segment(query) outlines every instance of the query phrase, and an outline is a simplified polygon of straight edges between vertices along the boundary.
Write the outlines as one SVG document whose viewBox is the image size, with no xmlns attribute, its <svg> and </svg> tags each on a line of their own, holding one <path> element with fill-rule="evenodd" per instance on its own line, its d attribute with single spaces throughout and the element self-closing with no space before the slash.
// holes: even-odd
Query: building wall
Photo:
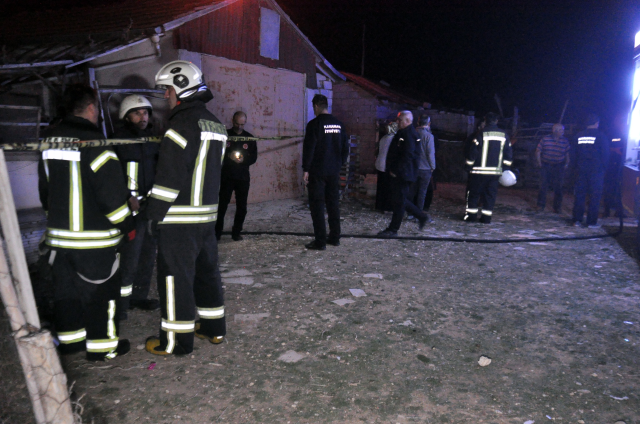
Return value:
<svg viewBox="0 0 640 424">
<path fill-rule="evenodd" d="M 419 115 L 427 115 L 431 117 L 431 124 L 432 128 L 449 133 L 456 134 L 463 136 L 470 135 L 474 130 L 474 125 L 475 119 L 474 115 L 469 115 L 428 109 L 426 110 L 415 112 Z"/>
<path fill-rule="evenodd" d="M 360 157 L 359 171 L 361 174 L 374 173 L 376 144 L 378 140 L 376 125 L 376 119 L 380 105 L 378 100 L 370 94 L 352 83 L 347 82 L 333 84 L 333 115 L 344 123 L 349 135 L 356 135 L 360 137 L 360 142 L 358 150 Z"/>
<path fill-rule="evenodd" d="M 202 55 L 202 68 L 205 75 L 207 84 L 215 96 L 214 100 L 208 103 L 208 107 L 227 127 L 231 126 L 232 117 L 235 112 L 241 110 L 247 114 L 246 130 L 258 137 L 294 137 L 286 140 L 258 141 L 258 162 L 251 167 L 252 184 L 248 199 L 250 203 L 297 197 L 303 194 L 301 161 L 302 153 L 302 140 L 305 124 L 305 75 L 291 71 L 274 69 L 258 65 L 252 65 L 214 56 Z"/>
</svg>

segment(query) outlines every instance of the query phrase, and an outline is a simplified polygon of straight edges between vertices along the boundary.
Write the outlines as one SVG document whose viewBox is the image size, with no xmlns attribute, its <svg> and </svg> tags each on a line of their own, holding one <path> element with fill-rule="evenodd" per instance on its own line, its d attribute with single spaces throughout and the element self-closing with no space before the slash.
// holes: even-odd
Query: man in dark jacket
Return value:
<svg viewBox="0 0 640 424">
<path fill-rule="evenodd" d="M 306 249 L 325 250 L 327 243 L 336 246 L 340 245 L 339 188 L 339 175 L 342 165 L 346 163 L 349 152 L 348 138 L 343 124 L 328 112 L 328 100 L 326 96 L 318 94 L 312 100 L 314 113 L 316 117 L 307 124 L 303 146 L 303 161 L 304 181 L 308 188 L 310 208 L 315 237 L 313 241 L 305 245 Z M 326 204 L 330 234 L 327 239 L 324 215 Z"/>
<path fill-rule="evenodd" d="M 397 236 L 397 232 L 400 228 L 406 210 L 418 219 L 420 231 L 422 230 L 428 219 L 428 215 L 409 200 L 410 188 L 412 183 L 417 179 L 419 163 L 420 136 L 412 125 L 414 115 L 409 111 L 403 111 L 398 114 L 397 119 L 399 130 L 394 137 L 389 148 L 386 164 L 386 168 L 391 178 L 393 194 L 393 213 L 391 222 L 386 229 L 377 234 L 383 237 L 390 237 Z"/>
<path fill-rule="evenodd" d="M 160 336 L 147 338 L 146 351 L 156 355 L 187 354 L 193 350 L 194 334 L 215 344 L 223 342 L 226 329 L 223 293 L 218 263 L 218 253 L 215 232 L 221 166 L 227 139 L 226 129 L 214 115 L 206 109 L 206 103 L 214 97 L 203 82 L 201 69 L 189 62 L 178 60 L 165 65 L 156 76 L 156 84 L 166 89 L 165 96 L 171 109 L 168 124 L 169 128 L 162 139 L 156 177 L 147 202 L 141 209 L 142 218 L 149 221 L 148 230 L 157 235 L 158 245 L 158 288 L 161 304 L 161 319 Z M 196 325 L 196 309 L 201 321 Z"/>
<path fill-rule="evenodd" d="M 142 219 L 138 219 L 136 225 L 136 239 L 122 247 L 121 251 L 122 285 L 121 293 L 122 299 L 121 319 L 126 319 L 126 309 L 135 308 L 146 310 L 154 310 L 159 308 L 159 303 L 157 299 L 147 299 L 150 288 L 150 283 L 156 257 L 156 239 L 146 232 L 147 222 Z M 115 149 L 127 178 L 127 193 L 130 197 L 129 202 L 135 216 L 139 208 L 139 204 L 147 195 L 153 186 L 158 156 L 159 144 L 151 142 L 136 144 L 118 145 Z M 152 136 L 151 127 L 149 119 L 153 111 L 151 103 L 144 97 L 139 95 L 131 95 L 122 100 L 119 113 L 121 123 L 112 136 L 117 139 L 144 138 Z"/>
<path fill-rule="evenodd" d="M 226 152 L 223 163 L 222 169 L 218 215 L 216 226 L 216 236 L 219 241 L 223 230 L 225 214 L 233 192 L 235 191 L 236 205 L 236 212 L 232 229 L 232 240 L 237 241 L 242 240 L 241 232 L 247 212 L 247 202 L 250 185 L 250 176 L 249 167 L 257 161 L 257 145 L 255 140 L 246 140 L 246 138 L 254 138 L 252 134 L 244 130 L 247 118 L 245 112 L 239 111 L 233 115 L 233 126 L 228 132 L 230 137 L 227 143 Z"/>
<path fill-rule="evenodd" d="M 117 302 L 120 296 L 121 278 L 119 268 L 119 255 L 116 250 L 123 237 L 130 240 L 135 239 L 135 230 L 127 200 L 125 179 L 117 157 L 110 147 L 79 148 L 71 143 L 78 141 L 104 139 L 103 135 L 97 126 L 99 113 L 98 94 L 88 86 L 76 85 L 68 87 L 64 95 L 65 108 L 69 115 L 47 133 L 44 141 L 61 146 L 43 151 L 39 166 L 39 189 L 40 199 L 48 217 L 45 242 L 51 248 L 52 276 L 54 287 L 55 326 L 61 354 L 86 350 L 87 360 L 107 360 L 129 352 L 129 340 L 118 338 Z"/>
<path fill-rule="evenodd" d="M 597 221 L 603 186 L 603 181 L 610 154 L 610 142 L 606 135 L 599 130 L 599 117 L 590 113 L 585 121 L 586 129 L 576 134 L 576 153 L 577 180 L 575 187 L 575 198 L 573 210 L 573 222 L 575 226 L 580 226 L 584 215 L 587 194 L 590 199 L 587 214 L 586 226 L 590 228 L 599 228 Z"/>
</svg>

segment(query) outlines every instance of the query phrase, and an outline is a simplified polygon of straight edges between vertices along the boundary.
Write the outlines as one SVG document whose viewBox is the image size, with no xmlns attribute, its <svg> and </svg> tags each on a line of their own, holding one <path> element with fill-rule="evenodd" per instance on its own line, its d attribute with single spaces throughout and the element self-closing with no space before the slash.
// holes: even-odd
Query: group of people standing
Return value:
<svg viewBox="0 0 640 424">
<path fill-rule="evenodd" d="M 45 240 L 54 288 L 54 324 L 61 354 L 86 351 L 87 360 L 105 360 L 126 354 L 130 348 L 129 340 L 119 338 L 119 323 L 129 308 L 161 310 L 160 332 L 146 340 L 146 351 L 157 355 L 186 354 L 193 350 L 194 336 L 219 344 L 226 334 L 225 307 L 218 262 L 217 241 L 222 234 L 222 223 L 232 192 L 236 193 L 238 207 L 232 231 L 232 239 L 239 242 L 245 215 L 250 176 L 249 167 L 258 160 L 255 138 L 243 129 L 247 114 L 236 111 L 230 132 L 205 106 L 213 97 L 203 80 L 201 70 L 189 61 L 174 61 L 161 68 L 155 78 L 157 86 L 163 88 L 170 108 L 168 127 L 160 143 L 116 143 L 115 147 L 78 147 L 77 141 L 104 139 L 98 127 L 99 101 L 97 92 L 86 85 L 69 86 L 64 94 L 64 105 L 67 115 L 49 130 L 44 140 L 53 147 L 43 151 L 39 166 L 39 194 L 48 218 Z M 120 125 L 113 135 L 114 140 L 150 138 L 153 107 L 146 98 L 133 94 L 122 101 L 119 113 Z M 148 299 L 151 276 L 156 260 L 159 299 Z"/>
</svg>

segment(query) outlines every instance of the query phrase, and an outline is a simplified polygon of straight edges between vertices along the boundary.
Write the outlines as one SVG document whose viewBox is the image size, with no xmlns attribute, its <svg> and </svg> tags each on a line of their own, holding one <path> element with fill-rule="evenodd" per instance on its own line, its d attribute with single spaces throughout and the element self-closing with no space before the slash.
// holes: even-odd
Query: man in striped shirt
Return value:
<svg viewBox="0 0 640 424">
<path fill-rule="evenodd" d="M 538 212 L 544 211 L 547 197 L 547 190 L 551 184 L 554 193 L 553 209 L 555 213 L 560 213 L 562 204 L 563 194 L 563 184 L 564 174 L 569 165 L 569 153 L 570 145 L 568 140 L 564 136 L 564 126 L 560 124 L 554 124 L 552 130 L 552 134 L 544 137 L 540 140 L 536 150 L 536 157 L 537 165 L 541 168 L 540 183 L 540 188 L 537 202 Z"/>
</svg>

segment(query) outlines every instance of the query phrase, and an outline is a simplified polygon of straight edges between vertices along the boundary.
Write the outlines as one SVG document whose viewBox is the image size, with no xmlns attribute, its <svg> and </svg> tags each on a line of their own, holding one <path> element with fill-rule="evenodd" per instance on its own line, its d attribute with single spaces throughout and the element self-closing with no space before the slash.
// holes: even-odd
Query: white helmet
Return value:
<svg viewBox="0 0 640 424">
<path fill-rule="evenodd" d="M 178 99 L 184 99 L 194 94 L 199 91 L 206 89 L 206 85 L 202 81 L 203 74 L 197 66 L 190 62 L 182 60 L 177 60 L 169 63 L 162 67 L 156 75 L 155 80 L 157 88 L 166 89 L 170 86 L 174 87 Z"/>
<path fill-rule="evenodd" d="M 501 178 L 500 176 L 499 182 L 502 186 L 509 187 L 515 185 L 517 181 L 515 174 L 511 171 L 507 170 L 503 172 Z"/>
<path fill-rule="evenodd" d="M 145 108 L 149 110 L 149 114 L 151 115 L 153 108 L 151 104 L 147 98 L 143 96 L 139 95 L 130 95 L 123 99 L 120 106 L 119 113 L 119 119 L 122 120 L 125 118 L 130 111 L 138 109 Z"/>
</svg>

